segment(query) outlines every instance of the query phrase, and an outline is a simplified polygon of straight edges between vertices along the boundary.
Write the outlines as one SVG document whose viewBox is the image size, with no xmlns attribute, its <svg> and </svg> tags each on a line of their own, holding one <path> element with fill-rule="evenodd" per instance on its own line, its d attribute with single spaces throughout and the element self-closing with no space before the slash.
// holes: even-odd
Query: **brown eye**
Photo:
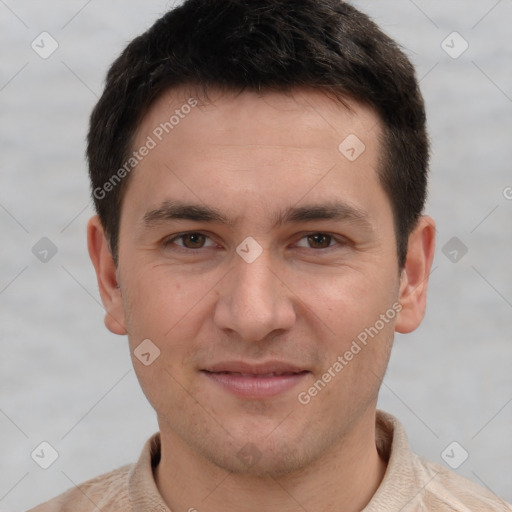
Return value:
<svg viewBox="0 0 512 512">
<path fill-rule="evenodd" d="M 192 232 L 185 232 L 163 240 L 163 245 L 166 250 L 176 250 L 183 251 L 189 249 L 189 250 L 212 249 L 218 246 L 216 244 L 209 236 L 200 232 Z"/>
<path fill-rule="evenodd" d="M 320 249 L 326 248 L 330 246 L 332 241 L 332 236 L 324 233 L 316 233 L 307 236 L 308 243 L 311 248 Z"/>
<path fill-rule="evenodd" d="M 179 236 L 182 241 L 182 246 L 191 249 L 198 249 L 203 247 L 205 243 L 207 237 L 200 233 L 190 233 Z"/>
</svg>

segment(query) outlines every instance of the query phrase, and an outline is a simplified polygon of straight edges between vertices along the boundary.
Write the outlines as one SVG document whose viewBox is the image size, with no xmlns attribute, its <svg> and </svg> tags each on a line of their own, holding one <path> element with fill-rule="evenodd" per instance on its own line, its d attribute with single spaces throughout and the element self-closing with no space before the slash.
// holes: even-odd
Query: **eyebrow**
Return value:
<svg viewBox="0 0 512 512">
<path fill-rule="evenodd" d="M 289 223 L 309 222 L 323 220 L 345 221 L 358 224 L 362 227 L 371 230 L 372 226 L 368 213 L 364 210 L 344 202 L 328 202 L 324 204 L 297 206 L 290 207 L 280 212 L 274 216 L 274 228 Z M 187 220 L 210 223 L 218 223 L 233 226 L 235 222 L 217 209 L 209 206 L 198 204 L 190 204 L 177 201 L 164 201 L 158 208 L 148 211 L 143 217 L 143 224 L 147 227 L 152 227 L 167 221 L 178 220 Z"/>
<path fill-rule="evenodd" d="M 169 201 L 165 201 L 156 209 L 148 211 L 143 217 L 143 223 L 148 227 L 167 221 L 174 220 L 188 220 L 200 222 L 216 222 L 224 224 L 233 224 L 230 220 L 217 209 L 203 205 L 192 204 L 188 204 L 180 202 Z"/>
<path fill-rule="evenodd" d="M 299 207 L 293 207 L 289 208 L 277 215 L 274 226 L 279 226 L 288 223 L 296 223 L 323 220 L 346 221 L 358 223 L 367 228 L 371 228 L 371 224 L 368 212 L 344 202 L 327 202 L 329 203 L 318 205 L 307 205 Z"/>
</svg>

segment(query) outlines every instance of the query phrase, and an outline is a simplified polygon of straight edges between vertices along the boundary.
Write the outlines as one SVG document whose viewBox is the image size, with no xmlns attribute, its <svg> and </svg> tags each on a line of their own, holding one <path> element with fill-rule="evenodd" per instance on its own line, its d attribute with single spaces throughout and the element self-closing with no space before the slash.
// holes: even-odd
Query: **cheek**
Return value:
<svg viewBox="0 0 512 512">
<path fill-rule="evenodd" d="M 377 283 L 360 275 L 349 278 L 334 280 L 328 286 L 317 281 L 315 286 L 311 283 L 311 296 L 315 298 L 310 307 L 318 319 L 315 331 L 317 335 L 318 349 L 322 354 L 322 363 L 314 382 L 309 383 L 312 387 L 303 390 L 311 400 L 319 414 L 325 415 L 326 421 L 340 422 L 340 410 L 347 414 L 355 407 L 363 407 L 375 399 L 388 362 L 394 335 L 394 327 L 398 306 L 396 302 L 398 284 L 391 281 Z M 337 404 L 335 408 L 331 408 L 332 404 Z"/>
<path fill-rule="evenodd" d="M 186 335 L 183 330 L 190 324 L 190 317 L 197 314 L 199 310 L 196 306 L 200 303 L 205 293 L 204 283 L 197 279 L 191 278 L 186 278 L 175 271 L 171 272 L 164 267 L 141 267 L 141 271 L 132 271 L 123 282 L 123 297 L 127 322 L 130 338 L 134 338 L 134 341 L 142 336 L 157 340 L 163 345 L 179 325 L 180 334 Z"/>
<path fill-rule="evenodd" d="M 172 402 L 174 413 L 186 407 L 189 401 L 189 395 L 183 389 L 192 389 L 190 365 L 186 363 L 197 348 L 198 331 L 204 323 L 201 315 L 207 305 L 204 288 L 204 282 L 199 279 L 186 279 L 167 269 L 147 267 L 139 272 L 133 272 L 124 280 L 123 295 L 130 347 L 133 365 L 145 395 L 156 410 L 166 410 Z M 149 339 L 156 347 L 145 348 L 145 353 L 155 351 L 159 355 L 148 365 L 136 355 L 141 353 L 142 342 Z"/>
<path fill-rule="evenodd" d="M 331 333 L 328 339 L 342 340 L 346 341 L 355 337 L 364 329 L 374 325 L 387 310 L 392 307 L 398 296 L 398 274 L 393 280 L 391 271 L 387 276 L 377 272 L 371 273 L 366 267 L 364 270 L 354 269 L 346 269 L 333 276 L 318 276 L 314 279 L 306 277 L 302 282 L 302 291 L 301 298 L 309 309 L 314 312 L 327 331 Z M 394 324 L 394 310 L 389 316 L 393 316 L 380 330 L 390 327 Z"/>
</svg>

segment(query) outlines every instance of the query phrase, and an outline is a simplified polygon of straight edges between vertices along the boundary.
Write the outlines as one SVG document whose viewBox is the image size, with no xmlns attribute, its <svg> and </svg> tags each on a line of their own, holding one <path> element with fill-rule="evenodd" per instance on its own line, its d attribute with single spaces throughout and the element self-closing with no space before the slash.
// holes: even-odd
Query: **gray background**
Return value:
<svg viewBox="0 0 512 512">
<path fill-rule="evenodd" d="M 85 225 L 91 212 L 84 156 L 88 115 L 101 92 L 107 66 L 131 38 L 146 28 L 173 3 L 161 1 L 0 1 L 2 56 L 0 76 L 1 150 L 0 218 L 2 229 L 0 288 L 2 338 L 0 364 L 0 511 L 21 511 L 93 476 L 135 460 L 146 438 L 157 429 L 155 415 L 145 400 L 131 368 L 126 338 L 112 335 L 103 327 L 103 315 L 93 271 L 86 252 Z M 416 66 L 427 105 L 433 153 L 428 211 L 438 222 L 438 243 L 425 322 L 414 334 L 397 337 L 390 367 L 382 388 L 380 406 L 402 419 L 414 450 L 446 466 L 440 454 L 454 440 L 470 454 L 457 471 L 512 502 L 512 339 L 512 233 L 510 226 L 512 203 L 503 192 L 511 185 L 512 44 L 510 35 L 512 1 L 375 0 L 355 2 L 403 45 Z M 42 470 L 29 456 L 41 441 L 48 441 L 60 454 L 50 469 Z M 48 59 L 42 59 L 30 45 L 42 31 L 48 31 L 60 46 Z M 442 42 L 456 30 L 470 45 L 456 60 L 443 51 Z M 57 247 L 57 253 L 45 263 L 36 258 L 31 249 L 44 236 Z M 441 250 L 455 236 L 469 251 L 454 263 Z M 463 42 L 452 36 L 445 43 L 458 53 Z M 458 461 L 463 451 L 457 446 L 451 460 Z"/>
</svg>

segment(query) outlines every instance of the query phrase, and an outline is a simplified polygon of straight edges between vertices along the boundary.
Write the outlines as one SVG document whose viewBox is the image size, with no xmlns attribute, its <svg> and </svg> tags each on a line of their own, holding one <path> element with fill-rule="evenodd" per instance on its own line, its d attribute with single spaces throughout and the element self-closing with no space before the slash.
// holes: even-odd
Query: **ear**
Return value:
<svg viewBox="0 0 512 512">
<path fill-rule="evenodd" d="M 121 292 L 117 282 L 117 270 L 111 253 L 110 246 L 101 222 L 98 216 L 94 216 L 89 221 L 87 228 L 87 232 L 88 248 L 90 257 L 95 269 L 101 298 L 106 311 L 105 320 L 105 325 L 112 333 L 122 335 L 127 334 Z"/>
<path fill-rule="evenodd" d="M 400 333 L 407 333 L 416 329 L 420 324 L 425 314 L 427 287 L 433 259 L 435 246 L 435 224 L 432 218 L 423 215 L 419 221 L 416 227 L 409 236 L 407 256 L 400 280 L 399 301 L 402 307 L 397 317 L 395 330 Z"/>
</svg>

